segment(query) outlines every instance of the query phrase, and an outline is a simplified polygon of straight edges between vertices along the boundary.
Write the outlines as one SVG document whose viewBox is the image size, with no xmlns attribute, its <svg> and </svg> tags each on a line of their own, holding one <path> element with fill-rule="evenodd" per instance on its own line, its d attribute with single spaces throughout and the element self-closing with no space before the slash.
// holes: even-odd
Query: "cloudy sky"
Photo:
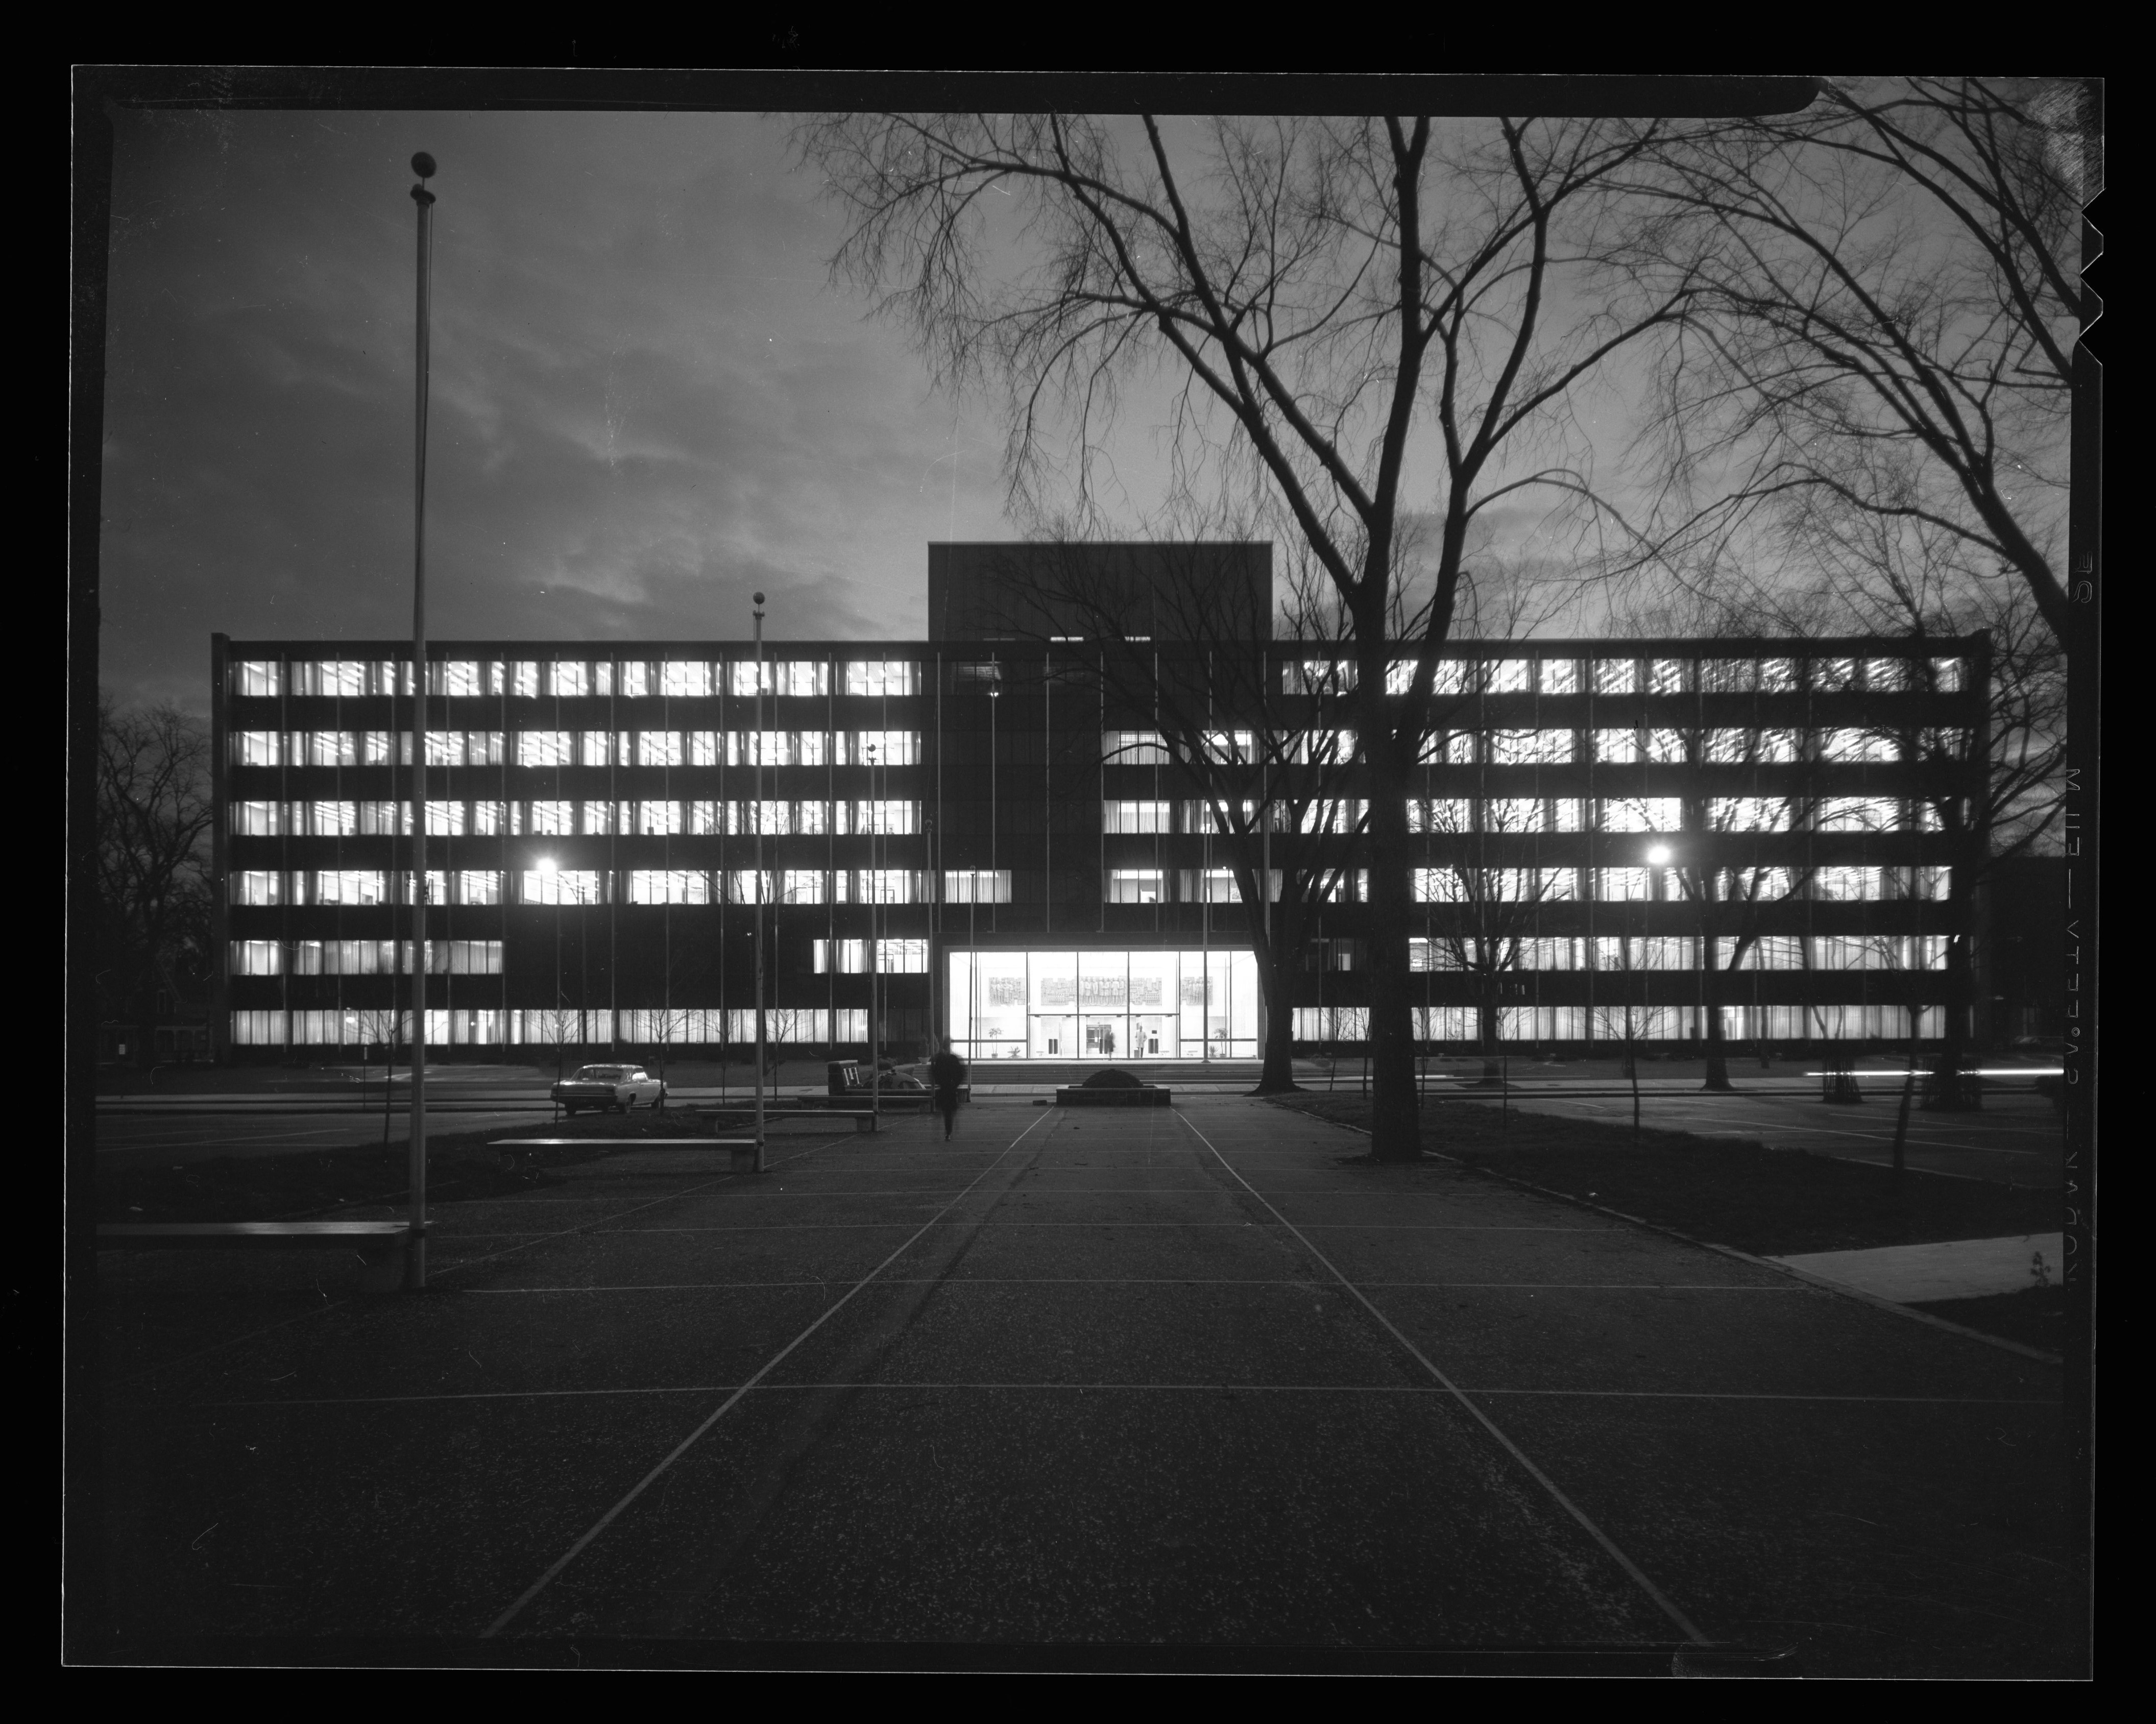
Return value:
<svg viewBox="0 0 2156 1724">
<path fill-rule="evenodd" d="M 995 424 L 980 408 L 937 398 L 898 333 L 866 320 L 862 300 L 825 285 L 839 217 L 788 165 L 783 126 L 749 115 L 134 113 L 116 117 L 105 435 L 102 682 L 124 699 L 171 698 L 203 709 L 210 634 L 367 638 L 408 634 L 414 219 L 408 159 L 423 147 L 439 160 L 429 500 L 429 631 L 439 637 L 667 638 L 745 635 L 752 589 L 769 592 L 774 637 L 920 635 L 928 540 L 1008 536 Z"/>
<path fill-rule="evenodd" d="M 1004 438 L 992 405 L 938 396 L 901 334 L 826 278 L 842 215 L 790 162 L 785 123 L 746 114 L 168 112 L 116 112 L 104 479 L 102 684 L 124 701 L 168 699 L 206 710 L 208 636 L 389 639 L 409 634 L 414 215 L 408 159 L 423 148 L 438 159 L 429 510 L 429 634 L 435 638 L 675 639 L 745 636 L 752 590 L 768 592 L 772 638 L 917 638 L 924 634 L 928 541 L 1019 536 L 999 470 Z M 1134 379 L 1112 443 L 1112 509 L 1134 533 L 1163 495 L 1168 380 Z M 1627 388 L 1620 382 L 1574 401 L 1575 443 L 1608 454 L 1622 441 Z M 1564 558 L 1532 546 L 1539 505 L 1505 503 L 1488 518 L 1521 567 Z"/>
</svg>

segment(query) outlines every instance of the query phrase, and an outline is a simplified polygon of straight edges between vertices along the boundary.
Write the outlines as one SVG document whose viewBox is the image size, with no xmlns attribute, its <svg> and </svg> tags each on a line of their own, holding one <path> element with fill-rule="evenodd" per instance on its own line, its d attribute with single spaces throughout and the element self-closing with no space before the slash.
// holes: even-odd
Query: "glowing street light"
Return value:
<svg viewBox="0 0 2156 1724">
<path fill-rule="evenodd" d="M 1667 865 L 1671 859 L 1672 852 L 1667 845 L 1658 844 L 1650 848 L 1646 854 L 1648 862 L 1657 866 Z"/>
</svg>

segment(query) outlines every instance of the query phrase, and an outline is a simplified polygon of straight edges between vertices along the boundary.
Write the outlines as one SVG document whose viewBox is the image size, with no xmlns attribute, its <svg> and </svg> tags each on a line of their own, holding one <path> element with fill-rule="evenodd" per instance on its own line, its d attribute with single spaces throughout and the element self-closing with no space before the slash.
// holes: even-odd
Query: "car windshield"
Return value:
<svg viewBox="0 0 2156 1724">
<path fill-rule="evenodd" d="M 629 1076 L 629 1069 L 617 1066 L 593 1065 L 579 1069 L 573 1075 L 572 1081 L 623 1081 Z"/>
</svg>

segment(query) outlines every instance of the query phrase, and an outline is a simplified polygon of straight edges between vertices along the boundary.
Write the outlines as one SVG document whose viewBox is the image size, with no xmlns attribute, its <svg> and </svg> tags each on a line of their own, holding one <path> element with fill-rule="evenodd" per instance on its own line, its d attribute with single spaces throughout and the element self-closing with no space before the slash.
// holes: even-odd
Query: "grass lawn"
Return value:
<svg viewBox="0 0 2156 1724">
<path fill-rule="evenodd" d="M 407 1191 L 408 1158 L 403 1142 L 387 1146 L 210 1160 L 171 1167 L 141 1167 L 100 1171 L 97 1184 L 97 1219 L 101 1222 L 172 1222 L 321 1219 L 349 1206 L 401 1200 Z M 429 1205 L 495 1196 L 557 1182 L 545 1172 L 501 1172 L 484 1154 L 488 1145 L 507 1139 L 536 1137 L 591 1138 L 701 1136 L 713 1130 L 714 1116 L 670 1108 L 660 1114 L 603 1115 L 480 1131 L 429 1131 Z M 721 1116 L 721 1126 L 737 1116 Z"/>
<path fill-rule="evenodd" d="M 1897 1180 L 1890 1170 L 1749 1142 L 1643 1130 L 1635 1149 L 1630 1126 L 1515 1111 L 1506 1123 L 1496 1106 L 1448 1101 L 1423 1108 L 1423 1147 L 1551 1191 L 1584 1199 L 1707 1241 L 1766 1256 L 2055 1231 L 2063 1220 L 2061 1195 L 1915 1172 Z M 1370 1104 L 1364 1095 L 1310 1093 L 1276 1098 L 1276 1103 L 1345 1124 L 1367 1126 Z"/>
</svg>

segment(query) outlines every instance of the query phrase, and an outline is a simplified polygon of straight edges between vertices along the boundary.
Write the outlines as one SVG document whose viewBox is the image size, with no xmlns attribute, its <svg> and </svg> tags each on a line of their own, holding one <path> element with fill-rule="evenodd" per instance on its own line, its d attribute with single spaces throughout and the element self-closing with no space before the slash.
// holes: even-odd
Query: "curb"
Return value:
<svg viewBox="0 0 2156 1724">
<path fill-rule="evenodd" d="M 1671 1228 L 1586 1199 L 1536 1185 L 1528 1181 L 1426 1148 L 1420 1152 L 1428 1158 L 1445 1161 L 1469 1173 L 1495 1179 L 1514 1188 L 1616 1219 L 1692 1245 L 1780 1274 L 1845 1298 L 2053 1367 L 2063 1367 L 2062 1357 L 1958 1324 L 1806 1271 L 1738 1249 L 1694 1237 Z M 1368 1137 L 1368 1129 L 1306 1113 L 1306 1117 Z"/>
</svg>

